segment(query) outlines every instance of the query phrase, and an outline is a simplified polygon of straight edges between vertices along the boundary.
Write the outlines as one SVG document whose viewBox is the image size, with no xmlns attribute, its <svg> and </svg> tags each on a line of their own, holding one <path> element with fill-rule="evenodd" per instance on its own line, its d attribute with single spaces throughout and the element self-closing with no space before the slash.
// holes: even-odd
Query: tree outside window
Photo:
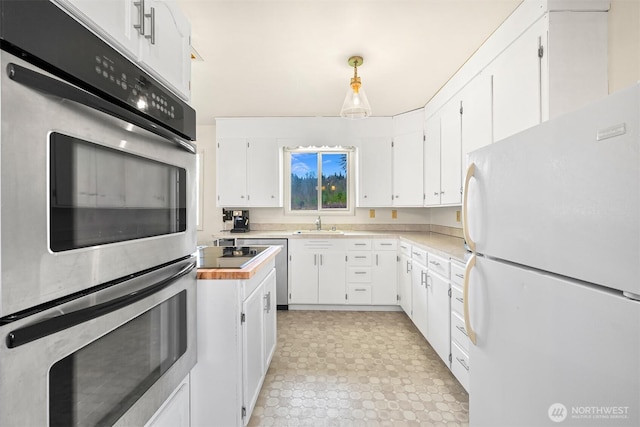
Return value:
<svg viewBox="0 0 640 427">
<path fill-rule="evenodd" d="M 349 210 L 350 197 L 349 192 L 349 151 L 312 151 L 306 150 L 297 151 L 293 150 L 290 154 L 290 208 L 291 212 L 312 211 L 345 211 Z"/>
</svg>

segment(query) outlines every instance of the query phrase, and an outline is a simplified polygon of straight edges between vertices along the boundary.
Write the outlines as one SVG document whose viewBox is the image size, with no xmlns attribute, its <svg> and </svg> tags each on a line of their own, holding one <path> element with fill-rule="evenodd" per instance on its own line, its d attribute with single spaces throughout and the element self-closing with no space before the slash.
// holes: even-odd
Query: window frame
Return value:
<svg viewBox="0 0 640 427">
<path fill-rule="evenodd" d="M 325 146 L 320 147 L 314 146 L 303 147 L 299 146 L 297 147 L 284 147 L 284 205 L 285 215 L 299 216 L 304 215 L 329 215 L 327 216 L 355 215 L 355 162 L 356 152 L 354 147 L 332 146 L 333 147 Z M 322 172 L 322 156 L 318 156 L 318 185 L 316 186 L 318 194 L 318 202 L 317 209 L 313 210 L 295 210 L 291 209 L 291 155 L 297 153 L 316 153 L 320 154 L 325 153 L 331 154 L 336 153 L 340 154 L 343 153 L 347 155 L 347 170 L 346 174 L 347 186 L 347 208 L 322 208 L 322 192 L 321 188 Z"/>
</svg>

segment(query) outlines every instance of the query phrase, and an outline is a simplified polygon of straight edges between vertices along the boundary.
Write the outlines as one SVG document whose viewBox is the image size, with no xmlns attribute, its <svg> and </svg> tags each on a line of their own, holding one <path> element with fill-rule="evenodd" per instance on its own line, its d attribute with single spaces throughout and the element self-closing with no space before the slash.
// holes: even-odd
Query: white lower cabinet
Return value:
<svg viewBox="0 0 640 427">
<path fill-rule="evenodd" d="M 399 242 L 398 259 L 397 277 L 398 283 L 398 297 L 400 305 L 404 312 L 411 318 L 412 300 L 412 275 L 411 270 L 412 266 L 411 251 L 412 249 L 411 245 L 405 242 Z"/>
<path fill-rule="evenodd" d="M 449 366 L 450 344 L 450 328 L 449 261 L 432 254 L 428 255 L 429 264 L 426 281 L 427 287 L 427 333 L 426 337 L 430 344 L 447 366 Z M 446 276 L 442 274 L 446 270 Z"/>
<path fill-rule="evenodd" d="M 291 239 L 288 246 L 289 258 L 289 304 L 345 304 L 346 280 L 344 240 L 339 239 Z"/>
<path fill-rule="evenodd" d="M 427 270 L 426 263 L 423 263 L 418 254 L 423 253 L 426 260 L 426 252 L 421 249 L 414 247 L 412 253 L 414 257 L 412 260 L 411 275 L 412 293 L 411 318 L 416 326 L 426 339 L 428 333 L 427 278 Z"/>
<path fill-rule="evenodd" d="M 249 420 L 274 352 L 276 341 L 276 330 L 275 267 L 274 261 L 270 261 L 249 280 L 198 280 L 198 360 L 191 373 L 191 425 L 195 427 L 217 425 L 240 427 L 246 426 Z"/>
<path fill-rule="evenodd" d="M 451 261 L 451 308 L 450 312 L 451 330 L 451 369 L 454 375 L 467 391 L 469 391 L 469 371 L 470 367 L 469 352 L 469 345 L 470 343 L 465 326 L 463 303 L 464 305 L 463 290 L 465 269 L 463 265 L 455 261 Z"/>
<path fill-rule="evenodd" d="M 354 305 L 398 305 L 397 274 L 397 239 L 354 239 L 347 241 L 347 304 Z"/>
<path fill-rule="evenodd" d="M 153 416 L 145 425 L 145 427 L 190 427 L 190 387 L 189 376 L 187 376 L 178 386 L 174 391 Z"/>
</svg>

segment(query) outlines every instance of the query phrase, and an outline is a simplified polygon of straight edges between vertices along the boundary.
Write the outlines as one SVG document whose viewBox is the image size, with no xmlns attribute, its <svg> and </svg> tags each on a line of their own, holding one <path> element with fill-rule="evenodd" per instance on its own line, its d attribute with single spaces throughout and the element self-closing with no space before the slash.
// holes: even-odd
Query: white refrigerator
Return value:
<svg viewBox="0 0 640 427">
<path fill-rule="evenodd" d="M 640 426 L 640 254 L 640 84 L 583 109 L 545 123 L 469 154 L 463 208 L 465 238 L 473 253 L 467 265 L 464 301 L 468 333 L 475 343 L 470 344 L 469 417 L 471 426 Z"/>
</svg>

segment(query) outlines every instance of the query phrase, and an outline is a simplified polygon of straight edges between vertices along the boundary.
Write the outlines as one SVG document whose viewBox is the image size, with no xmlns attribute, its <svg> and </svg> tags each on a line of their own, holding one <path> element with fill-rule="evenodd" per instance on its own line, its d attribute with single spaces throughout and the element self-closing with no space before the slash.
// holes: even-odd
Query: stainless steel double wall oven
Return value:
<svg viewBox="0 0 640 427">
<path fill-rule="evenodd" d="M 0 5 L 0 123 L 0 335 L 0 426 L 144 425 L 195 365 L 195 181 L 195 149 L 189 141 L 195 140 L 195 113 L 192 108 L 51 2 L 44 0 L 1 0 Z"/>
</svg>

